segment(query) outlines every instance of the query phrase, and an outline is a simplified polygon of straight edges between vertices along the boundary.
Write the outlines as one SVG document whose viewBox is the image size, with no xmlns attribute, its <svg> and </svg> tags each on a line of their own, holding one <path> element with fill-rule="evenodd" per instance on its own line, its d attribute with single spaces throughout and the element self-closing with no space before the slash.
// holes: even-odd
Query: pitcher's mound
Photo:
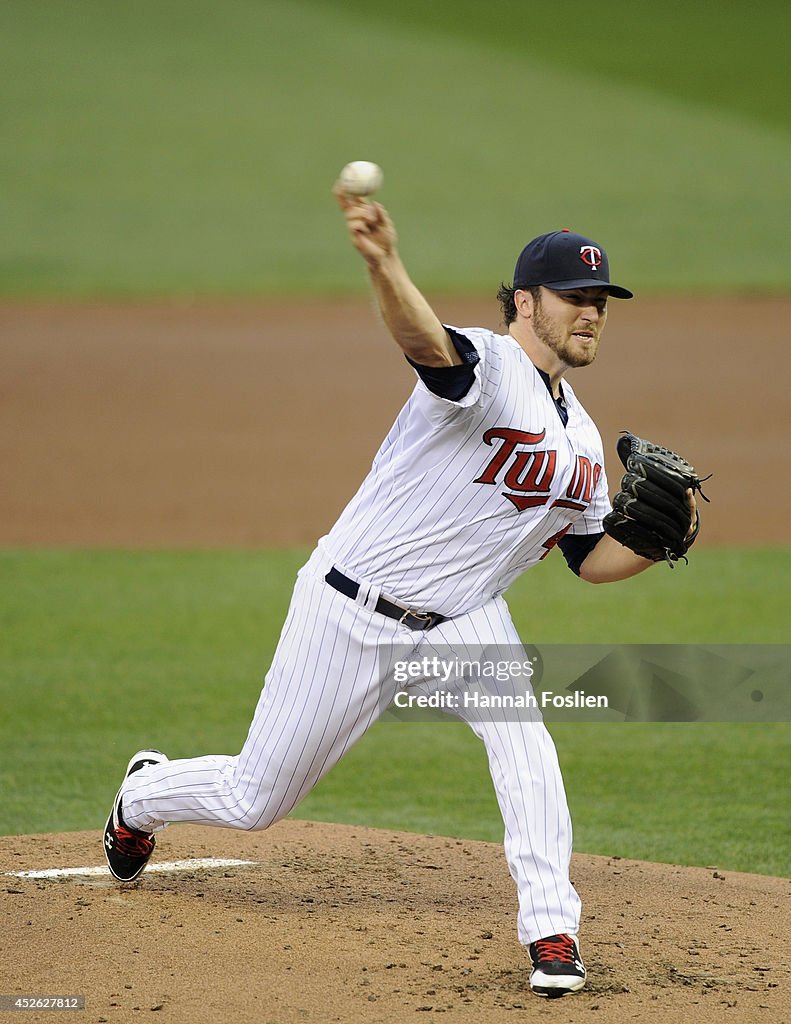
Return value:
<svg viewBox="0 0 791 1024">
<path fill-rule="evenodd" d="M 584 993 L 549 1002 L 530 994 L 528 960 L 515 935 L 515 891 L 498 844 L 290 820 L 256 834 L 175 825 L 161 834 L 152 866 L 180 859 L 231 858 L 255 862 L 247 866 L 191 866 L 146 873 L 133 886 L 119 886 L 107 873 L 39 878 L 0 875 L 6 923 L 3 932 L 4 995 L 85 995 L 86 1008 L 80 1020 L 118 1022 L 149 1019 L 176 1022 L 404 1022 L 442 1013 L 477 1024 L 520 1020 L 622 1022 L 681 1024 L 776 1022 L 789 1018 L 788 881 L 769 877 L 579 855 L 574 858 L 572 876 L 586 906 L 580 943 L 590 976 Z M 100 829 L 92 832 L 0 838 L 0 870 L 7 872 L 102 865 Z M 52 1020 L 51 1013 L 27 1013 L 25 1020 Z"/>
</svg>

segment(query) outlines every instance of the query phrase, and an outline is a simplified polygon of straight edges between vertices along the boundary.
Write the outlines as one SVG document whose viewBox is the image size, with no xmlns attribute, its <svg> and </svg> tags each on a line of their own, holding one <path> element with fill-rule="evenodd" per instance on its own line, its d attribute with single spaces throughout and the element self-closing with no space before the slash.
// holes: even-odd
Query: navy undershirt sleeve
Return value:
<svg viewBox="0 0 791 1024">
<path fill-rule="evenodd" d="M 450 328 L 444 327 L 458 354 L 463 361 L 460 365 L 433 367 L 424 366 L 415 362 L 406 355 L 407 361 L 412 365 L 427 388 L 434 394 L 451 401 L 458 401 L 468 393 L 474 381 L 475 373 L 475 366 L 479 361 L 480 357 L 474 346 L 467 338 Z"/>
<path fill-rule="evenodd" d="M 570 569 L 579 576 L 581 565 L 590 552 L 604 535 L 603 531 L 595 534 L 581 535 L 565 534 L 558 542 L 558 546 L 561 550 Z"/>
</svg>

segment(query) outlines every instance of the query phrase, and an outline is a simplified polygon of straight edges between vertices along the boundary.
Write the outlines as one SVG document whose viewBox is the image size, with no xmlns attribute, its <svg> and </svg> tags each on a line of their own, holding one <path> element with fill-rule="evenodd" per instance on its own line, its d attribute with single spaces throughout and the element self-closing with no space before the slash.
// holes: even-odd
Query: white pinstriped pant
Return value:
<svg viewBox="0 0 791 1024">
<path fill-rule="evenodd" d="M 287 815 L 387 708 L 399 688 L 393 680 L 393 644 L 430 656 L 436 645 L 520 646 L 520 641 L 502 597 L 426 632 L 411 631 L 371 609 L 379 597 L 377 588 L 362 586 L 356 602 L 334 590 L 322 579 L 330 566 L 317 550 L 299 575 L 287 617 L 246 741 L 239 756 L 208 756 L 173 761 L 139 770 L 123 786 L 123 817 L 129 827 L 152 832 L 173 821 L 251 830 L 263 829 Z M 565 793 L 553 741 L 541 721 L 494 721 L 486 713 L 458 711 L 483 742 L 505 828 L 505 855 L 519 895 L 518 936 L 524 945 L 551 934 L 579 931 L 580 901 L 568 878 L 572 833 Z"/>
</svg>

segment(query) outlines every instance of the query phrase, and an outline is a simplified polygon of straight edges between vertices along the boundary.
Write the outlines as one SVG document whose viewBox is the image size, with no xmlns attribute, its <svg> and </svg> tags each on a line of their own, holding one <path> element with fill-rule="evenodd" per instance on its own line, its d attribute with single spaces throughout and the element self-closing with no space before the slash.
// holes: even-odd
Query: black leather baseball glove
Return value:
<svg viewBox="0 0 791 1024">
<path fill-rule="evenodd" d="M 701 529 L 699 509 L 694 530 L 690 534 L 690 510 L 686 490 L 700 493 L 704 500 L 709 500 L 701 490 L 701 480 L 693 467 L 675 452 L 626 432 L 617 441 L 617 452 L 627 471 L 621 482 L 621 489 L 613 500 L 613 510 L 603 520 L 604 531 L 640 556 L 657 561 L 666 560 L 672 569 L 674 562 L 685 556 Z"/>
</svg>

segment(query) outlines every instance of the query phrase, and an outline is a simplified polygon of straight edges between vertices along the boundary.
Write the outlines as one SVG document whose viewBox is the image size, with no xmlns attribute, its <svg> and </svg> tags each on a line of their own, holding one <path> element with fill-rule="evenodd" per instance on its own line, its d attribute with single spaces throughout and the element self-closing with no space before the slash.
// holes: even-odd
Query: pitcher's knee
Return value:
<svg viewBox="0 0 791 1024">
<path fill-rule="evenodd" d="M 235 820 L 236 827 L 249 831 L 263 831 L 286 816 L 293 808 L 297 801 L 286 798 L 279 794 L 269 793 L 266 799 L 259 798 L 248 801 L 240 801 L 239 808 L 239 814 Z"/>
</svg>

